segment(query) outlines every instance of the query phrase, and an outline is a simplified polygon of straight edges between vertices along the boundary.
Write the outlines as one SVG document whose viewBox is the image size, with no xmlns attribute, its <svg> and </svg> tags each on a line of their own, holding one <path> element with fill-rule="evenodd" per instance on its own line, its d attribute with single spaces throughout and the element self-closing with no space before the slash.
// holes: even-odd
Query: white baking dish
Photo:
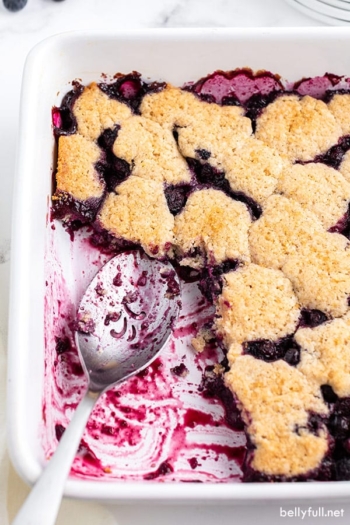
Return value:
<svg viewBox="0 0 350 525">
<path fill-rule="evenodd" d="M 28 57 L 23 80 L 20 135 L 16 178 L 13 224 L 11 294 L 9 333 L 8 409 L 8 441 L 12 461 L 22 477 L 31 484 L 35 481 L 43 468 L 44 460 L 40 437 L 44 367 L 44 306 L 45 284 L 44 261 L 50 227 L 48 219 L 54 151 L 50 110 L 68 89 L 71 79 L 80 78 L 84 84 L 99 79 L 101 72 L 110 75 L 119 72 L 140 71 L 146 78 L 161 79 L 180 85 L 186 81 L 195 80 L 217 69 L 228 70 L 247 66 L 255 70 L 266 69 L 279 74 L 291 81 L 328 72 L 350 75 L 350 30 L 329 28 L 281 29 L 147 30 L 114 34 L 95 32 L 69 33 L 52 37 L 35 47 Z M 224 502 L 251 500 L 313 498 L 338 498 L 350 495 L 350 482 L 277 484 L 203 483 L 106 482 L 71 479 L 66 484 L 65 494 L 74 497 L 124 501 L 141 500 Z"/>
</svg>

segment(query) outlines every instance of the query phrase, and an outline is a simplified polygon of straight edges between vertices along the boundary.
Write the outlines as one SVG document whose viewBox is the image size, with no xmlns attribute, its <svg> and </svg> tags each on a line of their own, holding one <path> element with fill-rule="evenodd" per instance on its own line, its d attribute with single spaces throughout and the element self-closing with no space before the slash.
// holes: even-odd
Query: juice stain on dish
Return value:
<svg viewBox="0 0 350 525">
<path fill-rule="evenodd" d="M 191 347 L 191 340 L 200 328 L 213 318 L 213 308 L 204 299 L 196 283 L 186 283 L 182 289 L 183 306 L 171 338 L 161 355 L 145 370 L 103 395 L 90 418 L 70 473 L 77 478 L 94 479 L 98 478 L 109 479 L 202 482 L 235 482 L 240 480 L 246 440 L 244 433 L 227 419 L 224 406 L 221 399 L 204 395 L 201 387 L 205 371 L 224 357 L 218 347 L 197 355 Z M 77 232 L 68 257 L 59 259 L 58 243 L 67 241 L 61 225 L 57 223 L 55 231 L 51 229 L 46 261 L 47 275 L 45 318 L 46 370 L 43 409 L 43 444 L 47 458 L 51 456 L 87 386 L 80 364 L 71 327 L 80 297 L 95 273 L 111 257 L 102 254 L 88 243 L 83 231 Z"/>
</svg>

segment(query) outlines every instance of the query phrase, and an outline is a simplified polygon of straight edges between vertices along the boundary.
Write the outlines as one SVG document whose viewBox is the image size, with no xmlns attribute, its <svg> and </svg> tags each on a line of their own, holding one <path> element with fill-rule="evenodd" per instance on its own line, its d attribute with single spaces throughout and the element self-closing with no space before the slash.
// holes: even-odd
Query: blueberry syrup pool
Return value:
<svg viewBox="0 0 350 525">
<path fill-rule="evenodd" d="M 229 260 L 219 265 L 207 264 L 202 272 L 178 265 L 179 261 L 173 260 L 174 266 L 182 281 L 182 309 L 171 338 L 161 356 L 148 368 L 121 386 L 106 393 L 96 407 L 89 421 L 71 471 L 72 476 L 84 479 L 136 480 L 166 482 L 232 482 L 247 481 L 270 482 L 288 480 L 257 473 L 251 467 L 252 445 L 247 440 L 239 410 L 233 395 L 224 385 L 222 377 L 214 371 L 218 363 L 227 371 L 227 363 L 220 341 L 212 341 L 202 353 L 195 353 L 190 342 L 202 327 L 210 326 L 214 318 L 213 300 L 221 293 L 224 273 L 236 270 L 241 261 Z M 73 333 L 76 307 L 87 285 L 101 266 L 118 251 L 136 247 L 102 230 L 95 220 L 104 197 L 99 200 L 79 202 L 68 196 L 53 207 L 46 260 L 45 337 L 46 350 L 42 440 L 47 458 L 51 456 L 87 386 L 86 380 L 78 357 Z M 349 79 L 328 73 L 319 77 L 305 78 L 293 83 L 286 83 L 278 76 L 266 71 L 254 73 L 248 68 L 228 72 L 218 71 L 182 88 L 213 104 L 241 106 L 255 131 L 256 120 L 266 106 L 283 94 L 309 95 L 328 102 L 335 93 L 350 93 Z M 316 434 L 321 425 L 327 425 L 331 438 L 328 453 L 317 470 L 290 481 L 329 480 L 350 480 L 350 399 L 339 399 L 328 384 L 321 387 L 324 400 L 330 408 L 330 416 L 321 421 L 311 413 L 307 427 Z M 210 166 L 211 151 L 199 148 L 194 159 L 186 159 L 192 174 L 190 183 L 164 186 L 164 192 L 169 210 L 175 217 L 183 209 L 190 194 L 197 189 L 211 187 L 222 191 L 231 198 L 245 203 L 254 221 L 263 213 L 260 205 L 243 193 L 232 191 L 224 173 Z M 110 97 L 126 104 L 137 114 L 144 96 L 148 93 L 160 91 L 166 86 L 161 82 L 146 83 L 136 71 L 126 75 L 116 75 L 111 82 L 100 82 L 100 89 Z M 102 133 L 97 142 L 102 154 L 95 168 L 104 185 L 106 193 L 115 191 L 118 185 L 129 177 L 132 166 L 114 155 L 112 147 L 119 130 L 117 126 Z M 282 359 L 291 366 L 297 366 L 300 359 L 300 348 L 291 334 L 276 342 L 257 340 L 244 344 L 244 352 L 267 362 Z M 83 88 L 79 82 L 73 82 L 71 91 L 65 95 L 60 106 L 52 109 L 52 119 L 55 138 L 77 132 L 77 124 L 72 109 Z M 350 149 L 350 136 L 344 136 L 328 151 L 312 160 L 338 169 L 346 152 Z M 327 316 L 319 310 L 302 310 L 298 326 L 315 327 L 327 321 Z M 329 230 L 350 237 L 350 211 Z M 113 329 L 113 324 L 119 319 L 118 312 L 111 311 L 104 322 Z M 178 133 L 175 128 L 173 134 L 176 141 Z M 170 286 L 169 293 L 176 293 Z"/>
</svg>

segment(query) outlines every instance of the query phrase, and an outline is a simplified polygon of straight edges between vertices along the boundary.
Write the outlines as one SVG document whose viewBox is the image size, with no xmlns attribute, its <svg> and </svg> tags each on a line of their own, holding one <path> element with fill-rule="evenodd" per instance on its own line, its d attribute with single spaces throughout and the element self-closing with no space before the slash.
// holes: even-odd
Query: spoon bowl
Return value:
<svg viewBox="0 0 350 525">
<path fill-rule="evenodd" d="M 54 525 L 64 489 L 64 485 L 89 416 L 96 402 L 104 391 L 125 380 L 147 367 L 158 355 L 169 338 L 181 305 L 179 280 L 172 266 L 168 263 L 152 259 L 137 250 L 119 254 L 106 263 L 91 282 L 84 294 L 79 305 L 74 326 L 77 346 L 82 364 L 89 381 L 87 392 L 77 408 L 70 423 L 64 432 L 56 451 L 14 520 L 12 525 Z"/>
<path fill-rule="evenodd" d="M 76 327 L 76 341 L 82 363 L 89 378 L 89 391 L 100 392 L 144 369 L 153 361 L 165 344 L 170 335 L 173 322 L 177 316 L 180 305 L 180 286 L 176 273 L 170 264 L 151 259 L 139 251 L 123 252 L 112 259 L 99 271 L 86 290 L 78 308 Z"/>
</svg>

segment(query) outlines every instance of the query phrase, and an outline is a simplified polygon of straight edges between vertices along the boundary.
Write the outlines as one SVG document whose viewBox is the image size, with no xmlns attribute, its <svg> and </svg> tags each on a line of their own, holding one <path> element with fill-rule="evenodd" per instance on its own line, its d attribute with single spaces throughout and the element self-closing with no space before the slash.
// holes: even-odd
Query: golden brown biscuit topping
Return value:
<svg viewBox="0 0 350 525">
<path fill-rule="evenodd" d="M 269 146 L 276 149 L 283 156 L 293 162 L 297 160 L 306 161 L 314 160 L 315 156 L 325 152 L 337 142 L 342 133 L 342 129 L 325 103 L 309 96 L 299 97 L 295 95 L 284 95 L 279 97 L 265 109 L 257 121 L 256 137 L 264 142 Z"/>
<path fill-rule="evenodd" d="M 77 124 L 77 134 L 59 138 L 56 200 L 64 193 L 83 203 L 94 197 L 102 202 L 97 218 L 98 225 L 115 237 L 141 246 L 150 257 L 169 257 L 181 265 L 196 268 L 202 277 L 208 268 L 217 270 L 219 290 L 215 300 L 216 315 L 213 329 L 225 345 L 230 369 L 225 375 L 225 383 L 238 400 L 250 439 L 255 448 L 251 458 L 251 468 L 270 476 L 298 477 L 318 468 L 329 450 L 329 433 L 322 422 L 316 430 L 309 425 L 310 413 L 325 417 L 329 411 L 322 399 L 321 387 L 328 384 L 339 397 L 350 397 L 350 319 L 349 315 L 350 275 L 349 218 L 350 184 L 350 152 L 345 153 L 338 171 L 318 161 L 345 134 L 350 134 L 350 94 L 336 94 L 328 104 L 309 96 L 281 95 L 266 106 L 256 118 L 256 133 L 243 107 L 206 102 L 189 91 L 168 85 L 162 90 L 146 94 L 140 103 L 138 116 L 126 103 L 110 98 L 94 83 L 85 88 L 72 107 Z M 291 364 L 279 358 L 272 363 L 246 353 L 247 343 L 276 343 L 289 338 L 300 352 L 300 362 Z M 98 166 L 108 155 L 112 162 L 124 162 L 129 169 L 108 183 Z M 324 324 L 310 328 L 300 325 L 304 309 L 320 313 Z M 192 341 L 195 351 L 203 352 L 213 331 L 199 333 Z M 99 147 L 101 134 L 108 130 L 115 130 L 110 149 Z M 254 206 L 260 210 L 255 221 L 250 212 Z M 238 263 L 234 272 L 225 263 Z M 215 372 L 223 375 L 223 366 L 217 365 Z M 196 171 L 208 169 L 202 179 Z"/>
</svg>

